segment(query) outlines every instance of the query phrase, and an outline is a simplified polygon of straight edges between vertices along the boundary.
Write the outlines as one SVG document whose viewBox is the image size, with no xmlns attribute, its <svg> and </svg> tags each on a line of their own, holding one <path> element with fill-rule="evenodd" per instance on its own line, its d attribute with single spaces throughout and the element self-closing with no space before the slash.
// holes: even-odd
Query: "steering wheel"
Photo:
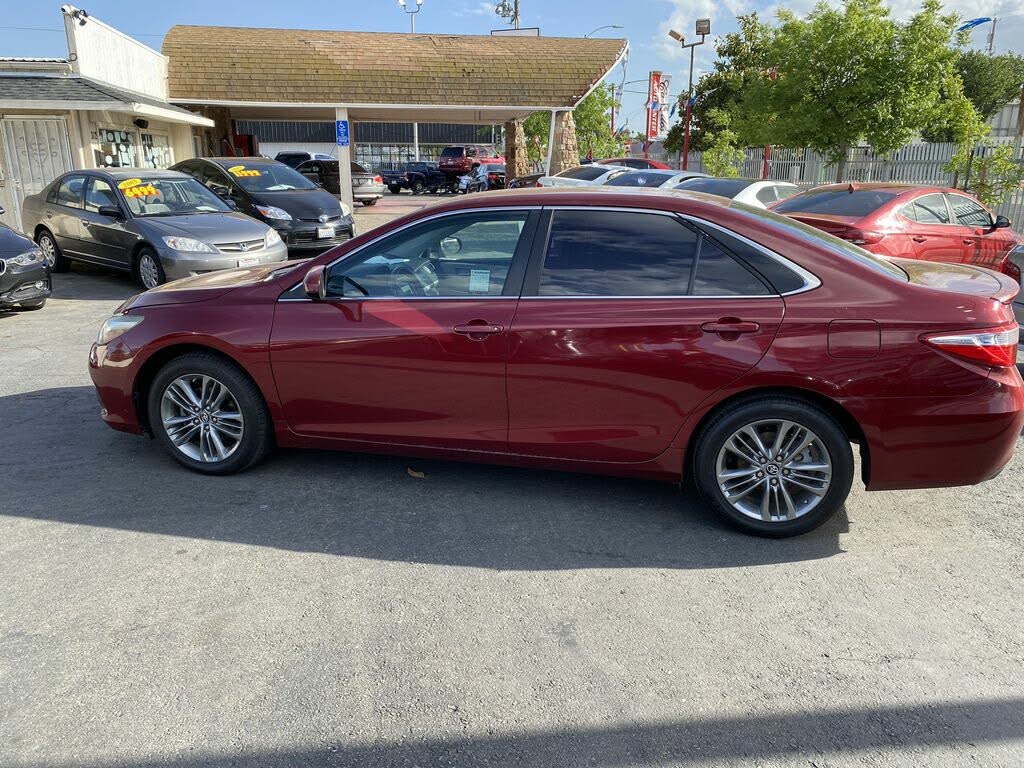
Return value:
<svg viewBox="0 0 1024 768">
<path fill-rule="evenodd" d="M 425 260 L 415 267 L 405 263 L 395 266 L 391 271 L 392 286 L 395 296 L 400 298 L 408 296 L 423 297 L 437 295 L 438 278 L 435 269 L 429 260 Z"/>
</svg>

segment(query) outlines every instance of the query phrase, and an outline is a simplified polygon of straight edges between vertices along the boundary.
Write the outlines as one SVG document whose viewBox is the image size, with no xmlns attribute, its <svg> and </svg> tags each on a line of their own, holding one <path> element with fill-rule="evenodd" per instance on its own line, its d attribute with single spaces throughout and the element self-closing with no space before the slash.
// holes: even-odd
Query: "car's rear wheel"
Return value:
<svg viewBox="0 0 1024 768">
<path fill-rule="evenodd" d="M 183 465 L 200 473 L 222 475 L 241 471 L 261 460 L 272 446 L 271 422 L 262 395 L 253 381 L 237 366 L 213 354 L 198 352 L 176 358 L 159 371 L 150 388 L 148 400 L 148 416 L 151 429 L 171 455 Z"/>
<path fill-rule="evenodd" d="M 63 255 L 52 234 L 47 229 L 42 229 L 37 236 L 36 242 L 50 266 L 52 271 L 60 273 L 65 272 L 69 269 L 70 264 L 67 258 Z"/>
<path fill-rule="evenodd" d="M 158 255 L 149 247 L 142 249 L 137 256 L 136 265 L 136 271 L 140 282 L 147 290 L 158 286 L 166 282 L 166 276 Z"/>
<path fill-rule="evenodd" d="M 746 531 L 762 536 L 783 537 L 801 534 L 820 526 L 834 515 L 845 501 L 851 488 L 854 468 L 849 439 L 833 417 L 813 404 L 796 398 L 772 396 L 739 402 L 714 415 L 701 432 L 694 453 L 694 476 L 698 490 L 712 508 L 730 522 Z"/>
<path fill-rule="evenodd" d="M 363 205 L 366 206 L 372 206 L 376 204 L 377 202 L 377 198 L 370 198 L 372 199 L 367 199 L 362 201 Z"/>
<path fill-rule="evenodd" d="M 412 189 L 412 193 L 418 195 L 422 193 L 424 189 L 424 185 L 422 181 L 417 180 L 413 182 L 411 189 Z"/>
</svg>

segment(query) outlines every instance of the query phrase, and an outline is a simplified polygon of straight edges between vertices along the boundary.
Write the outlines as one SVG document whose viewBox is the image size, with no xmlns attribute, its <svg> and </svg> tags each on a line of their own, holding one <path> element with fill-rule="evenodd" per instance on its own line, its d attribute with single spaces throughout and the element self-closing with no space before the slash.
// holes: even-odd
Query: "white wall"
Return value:
<svg viewBox="0 0 1024 768">
<path fill-rule="evenodd" d="M 124 89 L 166 100 L 168 95 L 168 60 L 163 55 L 91 16 L 87 17 L 83 26 L 70 13 L 79 10 L 71 6 L 62 6 L 73 70 L 84 76 Z"/>
</svg>

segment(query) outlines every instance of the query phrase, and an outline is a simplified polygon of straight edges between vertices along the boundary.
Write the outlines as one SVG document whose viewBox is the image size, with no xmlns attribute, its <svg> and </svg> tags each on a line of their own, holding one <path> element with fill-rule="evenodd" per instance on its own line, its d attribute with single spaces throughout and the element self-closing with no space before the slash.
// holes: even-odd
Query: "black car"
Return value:
<svg viewBox="0 0 1024 768">
<path fill-rule="evenodd" d="M 15 307 L 32 310 L 42 308 L 51 293 L 51 283 L 50 268 L 43 253 L 31 239 L 0 223 L 0 309 Z M 0 216 L 5 212 L 0 206 Z"/>
<path fill-rule="evenodd" d="M 310 254 L 324 251 L 354 237 L 354 223 L 351 210 L 334 196 L 292 168 L 277 161 L 256 157 L 193 158 L 177 164 L 172 169 L 192 175 L 222 197 L 233 201 L 238 210 L 266 223 L 275 229 L 291 251 L 304 251 Z"/>
<path fill-rule="evenodd" d="M 539 179 L 546 175 L 545 173 L 535 173 L 514 178 L 507 183 L 507 189 L 531 188 L 539 186 Z"/>
<path fill-rule="evenodd" d="M 337 160 L 329 155 L 304 151 L 282 151 L 277 154 L 274 159 L 285 164 L 292 168 L 296 168 L 304 162 L 311 160 Z"/>
<path fill-rule="evenodd" d="M 384 183 L 382 177 L 369 171 L 355 162 L 350 162 L 350 169 L 353 199 L 367 206 L 373 206 L 384 194 Z M 334 195 L 339 195 L 341 190 L 339 160 L 319 160 L 315 159 L 301 163 L 296 170 Z"/>
<path fill-rule="evenodd" d="M 415 194 L 419 194 L 425 191 L 433 192 L 442 191 L 454 191 L 458 184 L 458 179 L 440 171 L 437 163 L 431 162 L 418 162 L 407 162 L 405 175 L 406 179 L 405 186 Z"/>
<path fill-rule="evenodd" d="M 384 183 L 391 193 L 398 194 L 406 185 L 406 165 L 402 164 L 399 168 L 382 170 L 381 175 Z"/>
</svg>

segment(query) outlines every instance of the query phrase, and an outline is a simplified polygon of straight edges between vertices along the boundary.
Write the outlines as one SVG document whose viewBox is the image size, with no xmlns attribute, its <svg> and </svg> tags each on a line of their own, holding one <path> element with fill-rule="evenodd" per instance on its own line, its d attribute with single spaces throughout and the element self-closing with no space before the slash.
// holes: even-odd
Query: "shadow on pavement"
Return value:
<svg viewBox="0 0 1024 768">
<path fill-rule="evenodd" d="M 321 747 L 247 753 L 244 747 L 231 754 L 196 754 L 139 761 L 96 762 L 80 761 L 73 764 L 85 768 L 185 768 L 227 768 L 231 766 L 259 766 L 263 768 L 296 768 L 300 766 L 356 766 L 360 768 L 452 765 L 465 766 L 589 766 L 595 768 L 729 763 L 759 766 L 764 759 L 799 757 L 809 765 L 819 764 L 811 757 L 823 756 L 820 764 L 834 764 L 830 758 L 838 755 L 843 764 L 860 763 L 869 752 L 872 764 L 885 764 L 884 753 L 892 750 L 967 745 L 973 754 L 976 746 L 1024 738 L 1024 698 L 1017 698 L 897 707 L 829 710 L 795 714 L 681 720 L 669 722 L 519 733 L 513 736 L 418 739 L 412 736 L 402 741 L 352 745 L 325 740 Z M 978 755 L 959 753 L 964 762 L 974 762 Z M 933 764 L 921 753 L 919 765 Z M 1007 744 L 1007 759 L 1014 747 Z"/>
<path fill-rule="evenodd" d="M 531 570 L 624 567 L 706 569 L 820 559 L 840 553 L 839 534 L 847 529 L 845 511 L 817 531 L 794 539 L 777 541 L 754 538 L 726 528 L 688 494 L 683 495 L 672 485 L 595 476 L 333 452 L 277 450 L 263 465 L 231 477 L 205 477 L 180 468 L 153 440 L 113 432 L 100 421 L 98 403 L 91 386 L 43 390 L 0 398 L 0 428 L 5 437 L 6 476 L 19 478 L 5 487 L 5 514 L 61 522 L 392 561 L 459 565 L 504 570 Z M 409 476 L 409 467 L 426 473 L 424 480 Z"/>
<path fill-rule="evenodd" d="M 122 300 L 145 290 L 137 283 L 132 275 L 126 272 L 76 262 L 71 265 L 69 273 L 53 274 L 53 299 L 88 300 Z"/>
</svg>

